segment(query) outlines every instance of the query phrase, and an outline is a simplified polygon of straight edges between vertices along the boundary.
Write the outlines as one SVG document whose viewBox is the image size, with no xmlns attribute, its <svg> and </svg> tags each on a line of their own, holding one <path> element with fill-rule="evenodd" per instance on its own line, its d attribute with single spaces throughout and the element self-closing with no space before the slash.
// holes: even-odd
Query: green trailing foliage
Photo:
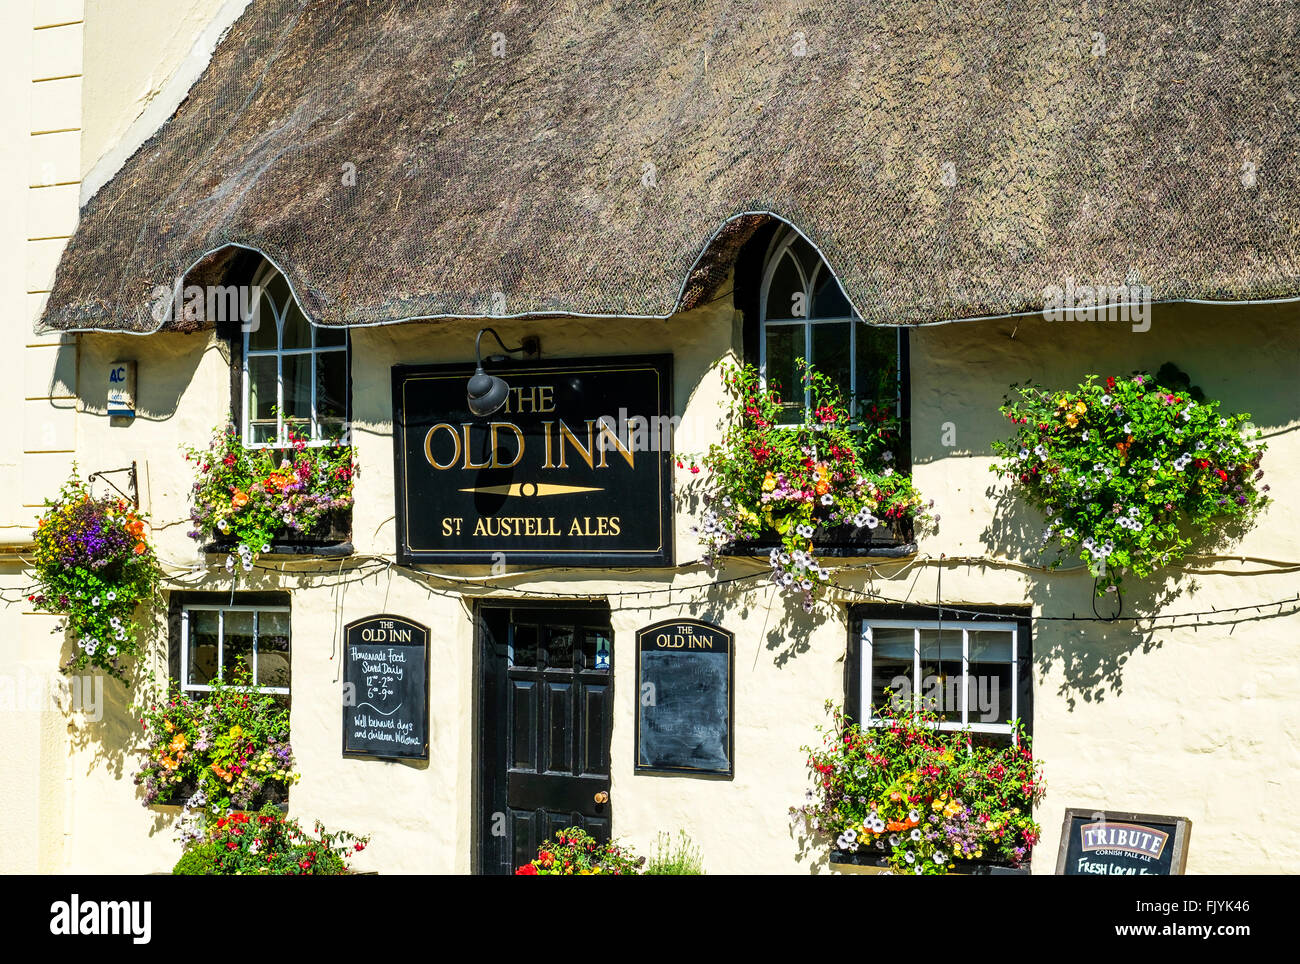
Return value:
<svg viewBox="0 0 1300 964">
<path fill-rule="evenodd" d="M 1013 386 L 1001 409 L 1015 429 L 1011 439 L 993 443 L 1000 461 L 991 467 L 1047 517 L 1041 545 L 1079 556 L 1097 579 L 1097 594 L 1117 593 L 1126 573 L 1142 579 L 1185 558 L 1197 529 L 1203 536 L 1231 521 L 1248 523 L 1268 501 L 1260 464 L 1265 448 L 1247 413 L 1222 412 L 1219 401 L 1208 400 L 1186 375 L 1167 363 L 1155 376 L 1140 371 L 1124 377 L 1091 375 L 1077 387 L 1053 390 L 1034 385 Z"/>
</svg>

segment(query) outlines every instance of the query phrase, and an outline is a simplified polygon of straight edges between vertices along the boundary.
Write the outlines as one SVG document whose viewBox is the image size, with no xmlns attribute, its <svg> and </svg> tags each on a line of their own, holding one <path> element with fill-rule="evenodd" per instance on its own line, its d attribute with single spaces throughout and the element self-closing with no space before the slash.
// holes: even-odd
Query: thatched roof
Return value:
<svg viewBox="0 0 1300 964">
<path fill-rule="evenodd" d="M 375 324 L 421 317 L 550 313 L 667 316 L 712 292 L 756 220 L 745 212 L 769 212 L 799 227 L 823 253 L 863 317 L 881 323 L 916 323 L 1035 309 L 1050 284 L 1148 283 L 1155 300 L 1265 298 L 1300 294 L 1298 20 L 1291 0 L 1118 3 L 769 2 L 619 0 L 468 5 L 392 0 L 252 0 L 179 110 L 88 203 L 59 268 L 44 325 L 154 331 L 150 294 L 226 244 L 255 247 L 284 269 L 308 316 L 322 324 Z"/>
</svg>

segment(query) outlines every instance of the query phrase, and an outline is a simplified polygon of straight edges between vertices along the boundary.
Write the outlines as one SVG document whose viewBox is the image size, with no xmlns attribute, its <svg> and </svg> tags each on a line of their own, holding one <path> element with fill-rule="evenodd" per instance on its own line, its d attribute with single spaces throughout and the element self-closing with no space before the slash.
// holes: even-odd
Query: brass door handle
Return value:
<svg viewBox="0 0 1300 964">
<path fill-rule="evenodd" d="M 609 800 L 609 794 L 605 791 L 600 791 L 595 794 L 593 799 L 596 804 L 606 804 Z"/>
</svg>

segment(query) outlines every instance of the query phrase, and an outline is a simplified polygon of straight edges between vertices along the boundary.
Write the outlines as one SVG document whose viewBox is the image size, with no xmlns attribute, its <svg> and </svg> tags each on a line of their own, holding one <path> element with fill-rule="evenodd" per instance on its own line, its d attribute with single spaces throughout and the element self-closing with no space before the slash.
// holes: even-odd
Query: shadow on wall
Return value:
<svg viewBox="0 0 1300 964">
<path fill-rule="evenodd" d="M 1050 388 L 1076 385 L 1090 374 L 1124 375 L 1137 370 L 1155 371 L 1171 360 L 1226 411 L 1248 412 L 1274 451 L 1265 454 L 1262 465 L 1268 483 L 1271 459 L 1277 464 L 1282 446 L 1277 440 L 1300 427 L 1300 394 L 1293 385 L 1300 366 L 1300 303 L 1243 306 L 1157 305 L 1152 310 L 1150 331 L 1133 332 L 1128 325 L 1022 319 L 982 324 L 945 326 L 925 335 L 934 370 L 928 377 L 944 380 L 943 387 L 922 389 L 930 396 L 925 418 L 938 423 L 946 412 L 963 413 L 969 455 L 992 457 L 991 439 L 1010 434 L 997 408 L 1011 383 L 1036 382 Z M 1065 675 L 1060 694 L 1073 709 L 1077 700 L 1095 702 L 1123 691 L 1123 672 L 1130 655 L 1158 648 L 1172 626 L 1163 619 L 1157 628 L 1144 630 L 1129 621 L 1087 622 L 1034 655 L 1041 673 L 1060 667 Z M 984 488 L 992 513 L 979 538 L 991 555 L 1035 566 L 1049 566 L 1056 556 L 1039 551 L 1045 520 L 1000 479 Z M 1095 613 L 1103 618 L 1154 616 L 1180 597 L 1194 598 L 1199 587 L 1190 573 L 1170 568 L 1147 581 L 1126 580 L 1122 602 L 1112 597 L 1094 599 Z M 1027 594 L 1046 616 L 1088 616 L 1093 580 L 1076 557 L 1060 559 L 1061 570 L 1029 574 Z M 1250 527 L 1234 522 L 1208 535 L 1188 531 L 1192 554 L 1219 554 L 1238 548 Z M 960 454 L 957 450 L 922 444 L 916 461 L 934 461 Z M 939 440 L 939 425 L 924 424 L 914 437 Z M 965 379 L 943 370 L 964 358 Z M 969 377 L 971 365 L 984 374 L 983 380 Z"/>
<path fill-rule="evenodd" d="M 92 333 L 81 336 L 78 379 L 76 388 L 67 390 L 78 395 L 85 412 L 101 416 L 107 413 L 108 377 L 110 366 L 117 361 L 136 360 L 135 419 L 112 417 L 109 423 L 114 427 L 129 427 L 134 421 L 163 422 L 173 418 L 206 353 L 220 350 L 229 365 L 229 356 L 222 342 L 210 340 L 211 331 L 187 334 L 169 333 L 140 336 Z M 213 400 L 214 411 L 229 412 L 229 398 Z M 60 347 L 60 352 L 76 352 L 75 346 Z M 61 390 L 52 385 L 51 392 L 56 394 Z"/>
<path fill-rule="evenodd" d="M 149 689 L 144 682 L 150 670 L 149 662 L 143 659 L 139 665 L 129 668 L 131 687 L 96 670 L 83 670 L 74 682 L 84 693 L 96 692 L 102 680 L 102 696 L 91 713 L 88 705 L 76 719 L 76 725 L 70 728 L 70 744 L 77 757 L 85 759 L 83 776 L 90 778 L 107 777 L 117 783 L 131 786 L 140 762 L 137 748 L 141 745 L 142 729 L 134 705 Z M 155 608 L 150 638 L 165 640 L 167 628 L 164 612 Z M 62 637 L 62 664 L 66 664 L 75 654 L 75 643 L 60 629 L 56 634 Z M 150 836 L 164 830 L 168 824 L 168 815 L 155 810 Z M 134 789 L 135 797 L 143 806 L 143 797 L 139 789 Z"/>
</svg>

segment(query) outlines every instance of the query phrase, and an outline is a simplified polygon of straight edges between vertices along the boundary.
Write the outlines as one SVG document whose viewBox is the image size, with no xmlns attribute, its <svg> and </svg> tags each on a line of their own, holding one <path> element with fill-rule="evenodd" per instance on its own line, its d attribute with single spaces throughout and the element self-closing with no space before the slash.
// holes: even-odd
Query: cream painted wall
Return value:
<svg viewBox="0 0 1300 964">
<path fill-rule="evenodd" d="M 460 567 L 422 576 L 392 568 L 364 578 L 320 562 L 289 565 L 283 575 L 261 572 L 246 588 L 288 587 L 293 595 L 293 738 L 304 780 L 292 791 L 292 812 L 375 835 L 360 866 L 385 871 L 468 872 L 473 832 L 472 634 L 466 604 L 477 595 L 515 591 L 611 595 L 616 705 L 611 793 L 616 833 L 647 852 L 659 830 L 686 829 L 700 843 L 711 872 L 829 872 L 825 847 L 792 831 L 786 813 L 806 788 L 800 745 L 813 741 L 825 698 L 842 699 L 848 594 L 827 601 L 812 620 L 774 600 L 765 588 L 717 589 L 699 566 L 627 572 L 553 571 L 489 578 L 482 568 Z M 1052 872 L 1062 813 L 1067 805 L 1188 815 L 1194 822 L 1189 872 L 1300 871 L 1300 836 L 1284 814 L 1299 788 L 1296 738 L 1300 723 L 1297 616 L 1287 616 L 1149 631 L 1125 623 L 1035 621 L 1035 742 L 1047 768 L 1048 795 L 1039 815 L 1046 835 L 1033 860 L 1035 873 Z M 1289 386 L 1300 359 L 1300 311 L 1295 307 L 1158 308 L 1151 332 L 1138 335 L 1116 325 L 1055 325 L 1027 320 L 941 326 L 912 332 L 914 447 L 918 485 L 937 502 L 941 522 L 913 560 L 850 563 L 838 577 L 845 587 L 932 604 L 942 568 L 943 603 L 1032 604 L 1036 617 L 1091 615 L 1091 580 L 1076 571 L 1048 576 L 1035 568 L 1038 521 L 1016 504 L 998 513 L 988 443 L 1004 430 L 995 408 L 1010 381 L 1075 381 L 1090 370 L 1125 372 L 1174 360 L 1232 409 L 1252 411 L 1271 439 L 1264 465 L 1278 501 L 1229 554 L 1295 562 L 1300 556 L 1293 505 L 1300 485 L 1300 402 Z M 80 452 L 86 466 L 138 459 L 162 557 L 179 567 L 194 561 L 184 519 L 189 475 L 177 446 L 202 440 L 225 416 L 229 392 L 225 352 L 209 335 L 84 336 L 81 356 L 85 427 Z M 634 661 L 628 651 L 637 627 L 685 614 L 716 620 L 737 634 L 735 780 L 633 775 Z M 341 759 L 338 658 L 343 623 L 381 610 L 397 612 L 434 627 L 429 766 Z M 678 451 L 703 449 L 719 412 L 720 385 L 715 366 L 739 345 L 738 325 L 730 308 L 720 303 L 664 323 L 570 319 L 500 325 L 503 338 L 539 333 L 546 357 L 674 350 L 674 406 L 684 416 Z M 392 554 L 394 540 L 389 369 L 392 364 L 469 360 L 477 322 L 457 322 L 354 331 L 354 405 L 361 472 L 353 524 L 358 559 Z M 121 710 L 94 726 L 76 728 L 68 869 L 91 871 L 165 869 L 175 857 L 167 816 L 139 807 L 123 747 L 136 731 Z M 1154 592 L 1168 592 L 1161 615 L 1263 603 L 1296 596 L 1295 575 L 1242 575 L 1269 564 L 1198 558 L 1190 571 L 1125 597 L 1126 613 L 1151 613 Z M 141 414 L 131 425 L 105 418 L 101 381 L 86 374 L 122 356 L 137 358 Z M 185 587 L 229 589 L 231 581 L 220 570 L 175 576 Z M 687 564 L 697 556 L 685 513 L 677 516 L 677 559 Z M 762 563 L 736 560 L 723 576 L 761 570 Z M 950 421 L 958 444 L 945 448 L 940 439 Z M 616 595 L 674 587 L 674 595 Z M 1233 355 L 1225 360 L 1223 333 L 1231 331 Z"/>
<path fill-rule="evenodd" d="M 0 829 L 0 869 L 49 872 L 65 868 L 68 804 L 71 794 L 67 724 L 63 712 L 49 709 L 59 678 L 50 657 L 50 636 L 58 620 L 25 610 L 22 594 L 31 581 L 22 556 L 41 502 L 66 478 L 76 453 L 78 433 L 76 336 L 33 336 L 33 324 L 43 307 L 60 254 L 75 227 L 88 176 L 99 184 L 173 110 L 204 63 L 221 30 L 248 0 L 186 0 L 182 3 L 135 0 L 5 0 L 5 28 L 0 35 L 0 245 L 0 349 L 10 368 L 0 398 L 8 430 L 0 435 L 0 634 L 9 643 L 0 649 L 0 712 L 4 712 L 6 740 L 0 748 L 0 809 L 7 817 Z"/>
<path fill-rule="evenodd" d="M 213 23 L 229 24 L 249 0 L 94 0 L 85 0 L 85 46 L 83 96 L 84 129 L 81 140 L 81 174 L 86 177 L 100 159 L 120 147 L 133 152 L 143 138 L 128 136 L 134 120 L 156 107 L 147 129 L 140 132 L 145 138 L 168 118 L 208 60 L 217 35 L 207 36 Z M 114 170 L 126 158 L 121 156 L 113 165 Z"/>
</svg>

